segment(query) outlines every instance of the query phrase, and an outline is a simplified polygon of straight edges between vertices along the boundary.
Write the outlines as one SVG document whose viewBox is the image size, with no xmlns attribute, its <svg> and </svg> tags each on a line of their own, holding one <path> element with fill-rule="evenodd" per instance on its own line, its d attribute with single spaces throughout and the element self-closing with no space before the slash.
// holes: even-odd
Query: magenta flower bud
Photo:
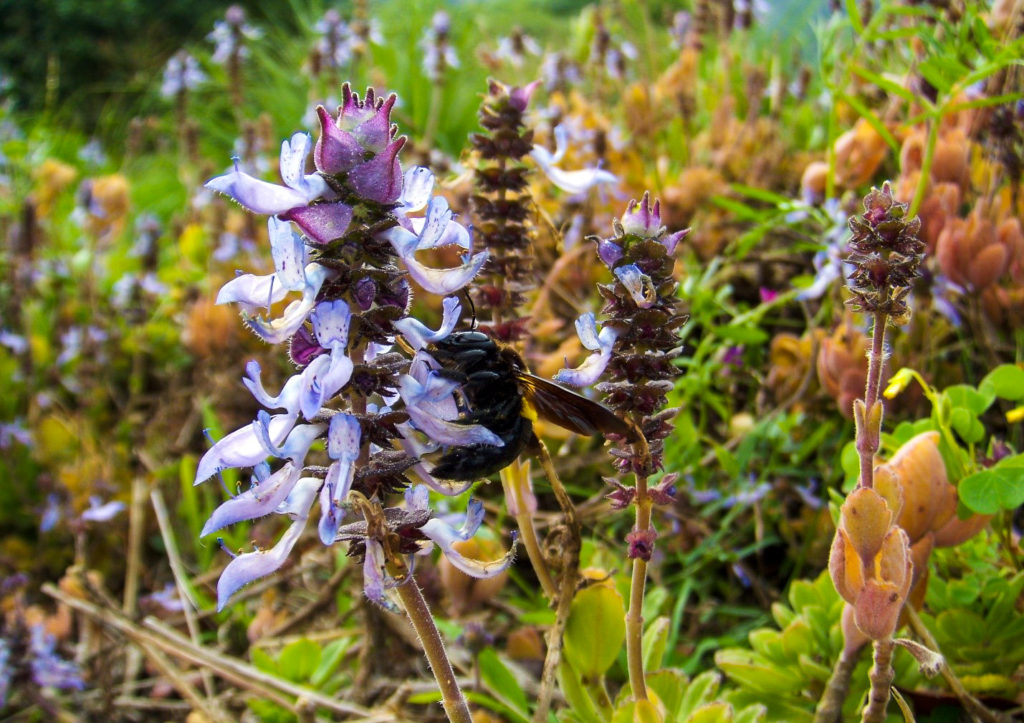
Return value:
<svg viewBox="0 0 1024 723">
<path fill-rule="evenodd" d="M 377 288 L 375 282 L 371 279 L 367 277 L 363 277 L 356 282 L 353 289 L 353 299 L 362 311 L 366 311 L 370 309 L 377 293 Z"/>
<path fill-rule="evenodd" d="M 661 225 L 660 206 L 660 201 L 655 201 L 652 209 L 650 202 L 649 192 L 645 192 L 640 202 L 633 200 L 628 204 L 626 212 L 620 220 L 624 232 L 646 238 L 657 238 L 663 233 L 664 229 Z"/>
<path fill-rule="evenodd" d="M 628 557 L 631 559 L 639 558 L 649 562 L 654 550 L 657 535 L 652 527 L 645 531 L 635 530 L 632 531 L 625 537 L 628 544 Z"/>
</svg>

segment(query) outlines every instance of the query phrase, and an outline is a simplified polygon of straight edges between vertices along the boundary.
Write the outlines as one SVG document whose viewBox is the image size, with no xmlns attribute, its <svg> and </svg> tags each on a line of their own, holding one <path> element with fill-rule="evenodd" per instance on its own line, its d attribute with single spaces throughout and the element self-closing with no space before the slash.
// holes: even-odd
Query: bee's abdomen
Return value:
<svg viewBox="0 0 1024 723">
<path fill-rule="evenodd" d="M 439 478 L 457 481 L 472 481 L 490 476 L 513 463 L 529 442 L 533 434 L 532 420 L 519 415 L 512 422 L 509 428 L 503 432 L 491 429 L 502 438 L 504 446 L 477 444 L 455 447 L 444 454 L 431 471 L 432 475 Z"/>
</svg>

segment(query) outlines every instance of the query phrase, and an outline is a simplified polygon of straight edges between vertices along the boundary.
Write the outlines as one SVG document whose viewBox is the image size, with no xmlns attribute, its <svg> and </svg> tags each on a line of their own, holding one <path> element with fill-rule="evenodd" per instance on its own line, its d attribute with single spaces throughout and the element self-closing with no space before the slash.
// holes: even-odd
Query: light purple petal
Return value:
<svg viewBox="0 0 1024 723">
<path fill-rule="evenodd" d="M 331 348 L 332 344 L 339 344 L 343 350 L 347 346 L 351 316 L 348 304 L 342 300 L 336 300 L 332 302 L 320 302 L 311 315 L 312 324 L 317 340 L 323 348 Z"/>
<path fill-rule="evenodd" d="M 386 571 L 386 562 L 384 550 L 378 541 L 367 538 L 365 559 L 363 568 L 364 578 L 364 592 L 368 599 L 390 612 L 400 612 L 399 608 L 389 599 L 386 593 L 386 589 L 394 585 L 388 583 L 389 578 Z"/>
<path fill-rule="evenodd" d="M 231 596 L 246 584 L 275 572 L 283 565 L 305 527 L 305 518 L 294 522 L 274 547 L 269 550 L 259 550 L 237 556 L 226 566 L 218 581 L 218 611 L 223 610 Z"/>
<path fill-rule="evenodd" d="M 259 308 L 267 307 L 284 299 L 288 291 L 274 274 L 262 276 L 242 274 L 227 282 L 220 290 L 216 300 L 216 304 L 237 303 L 242 305 L 243 311 L 250 314 Z"/>
<path fill-rule="evenodd" d="M 487 578 L 496 576 L 508 568 L 514 560 L 515 540 L 507 553 L 497 560 L 486 562 L 465 557 L 454 547 L 454 543 L 466 539 L 457 531 L 442 520 L 435 518 L 425 523 L 420 529 L 422 533 L 437 544 L 452 565 L 466 574 L 478 578 Z"/>
<path fill-rule="evenodd" d="M 327 440 L 327 448 L 328 454 L 332 459 L 339 460 L 355 461 L 359 455 L 361 444 L 361 429 L 358 419 L 351 415 L 340 413 L 331 418 Z"/>
<path fill-rule="evenodd" d="M 329 190 L 325 180 L 317 174 L 305 175 L 305 168 L 306 159 L 312 147 L 312 142 L 308 133 L 298 132 L 282 143 L 280 162 L 280 170 L 282 179 L 287 186 L 301 193 L 308 202 L 320 197 Z"/>
<path fill-rule="evenodd" d="M 276 215 L 296 207 L 305 205 L 308 201 L 304 194 L 293 189 L 264 181 L 236 169 L 232 172 L 213 178 L 206 183 L 205 187 L 229 196 L 246 208 L 257 214 Z"/>
<path fill-rule="evenodd" d="M 426 511 L 429 506 L 429 488 L 422 486 L 413 485 L 406 489 L 404 495 L 405 505 L 408 510 L 413 511 Z"/>
<path fill-rule="evenodd" d="M 658 298 L 650 278 L 645 274 L 634 264 L 629 264 L 613 270 L 614 275 L 618 278 L 639 308 L 650 308 Z"/>
<path fill-rule="evenodd" d="M 275 512 L 280 504 L 286 499 L 298 480 L 301 473 L 301 468 L 289 462 L 265 480 L 219 505 L 206 522 L 200 534 L 201 538 L 226 526 L 240 521 L 256 519 Z"/>
<path fill-rule="evenodd" d="M 307 519 L 311 506 L 324 482 L 321 478 L 314 477 L 305 477 L 298 480 L 284 501 L 274 510 L 275 514 L 288 515 L 292 520 Z"/>
<path fill-rule="evenodd" d="M 315 263 L 311 263 L 305 268 L 306 284 L 303 290 L 303 298 L 293 302 L 286 308 L 283 315 L 278 319 L 270 321 L 258 317 L 246 319 L 255 333 L 269 343 L 280 343 L 290 338 L 301 327 L 316 303 L 316 297 L 323 283 L 333 272 L 325 267 Z"/>
<path fill-rule="evenodd" d="M 460 266 L 448 269 L 439 269 L 428 267 L 420 263 L 411 254 L 402 258 L 411 276 L 426 292 L 442 295 L 449 295 L 459 290 L 468 284 L 480 270 L 488 258 L 488 252 L 480 252 L 472 256 L 470 260 Z"/>
<path fill-rule="evenodd" d="M 292 225 L 273 216 L 268 219 L 268 233 L 278 281 L 277 286 L 289 291 L 300 291 L 305 285 L 306 248 L 301 236 L 293 231 Z"/>
<path fill-rule="evenodd" d="M 542 167 L 544 173 L 554 185 L 572 195 L 582 193 L 598 185 L 607 184 L 613 185 L 618 183 L 618 178 L 610 172 L 597 168 L 566 171 L 554 166 Z"/>
<path fill-rule="evenodd" d="M 435 332 L 418 320 L 412 317 L 407 317 L 394 322 L 394 326 L 403 336 L 415 350 L 419 350 L 430 344 L 443 340 L 449 336 L 458 322 L 461 312 L 461 306 L 459 300 L 455 297 L 446 297 L 442 302 L 443 312 L 442 321 L 439 329 Z"/>
<path fill-rule="evenodd" d="M 460 224 L 454 221 L 454 215 L 450 209 L 447 200 L 441 196 L 435 196 L 430 200 L 424 224 L 419 233 L 419 240 L 415 250 L 423 250 L 455 244 L 467 249 L 470 245 L 470 237 L 468 231 Z"/>
<path fill-rule="evenodd" d="M 82 513 L 81 520 L 96 522 L 105 522 L 110 520 L 125 509 L 125 505 L 123 502 L 115 501 L 108 502 L 104 504 L 99 497 L 90 497 L 90 507 Z"/>
<path fill-rule="evenodd" d="M 225 468 L 253 467 L 267 458 L 271 453 L 263 444 L 253 425 L 249 424 L 227 435 L 206 452 L 198 464 L 195 481 L 196 485 Z M 271 416 L 269 423 L 269 437 L 275 445 L 284 440 L 294 425 L 295 417 L 289 414 Z"/>
<path fill-rule="evenodd" d="M 485 427 L 475 424 L 461 424 L 444 420 L 429 414 L 419 407 L 413 406 L 405 408 L 414 426 L 433 440 L 441 444 L 463 446 L 473 444 L 484 444 L 501 447 L 505 444 L 501 438 Z"/>
<path fill-rule="evenodd" d="M 418 166 L 408 169 L 404 174 L 404 183 L 400 210 L 404 212 L 414 212 L 423 209 L 427 204 L 431 196 L 435 181 L 434 174 L 427 167 Z"/>
<path fill-rule="evenodd" d="M 284 409 L 293 415 L 299 411 L 299 397 L 303 381 L 300 374 L 293 375 L 284 385 L 280 393 L 276 396 L 270 396 L 262 385 L 260 365 L 254 359 L 246 364 L 246 372 L 247 376 L 242 379 L 243 383 L 250 391 L 255 399 L 263 406 L 268 409 Z"/>
</svg>

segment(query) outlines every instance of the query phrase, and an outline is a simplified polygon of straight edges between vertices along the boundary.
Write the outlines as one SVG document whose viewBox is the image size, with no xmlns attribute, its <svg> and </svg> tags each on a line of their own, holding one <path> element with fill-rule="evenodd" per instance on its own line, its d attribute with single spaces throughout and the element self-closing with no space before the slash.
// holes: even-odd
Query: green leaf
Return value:
<svg viewBox="0 0 1024 723">
<path fill-rule="evenodd" d="M 976 416 L 984 413 L 995 399 L 994 394 L 990 391 L 983 391 L 967 385 L 960 384 L 949 387 L 944 391 L 954 408 L 960 407 L 965 408 Z"/>
<path fill-rule="evenodd" d="M 715 656 L 715 664 L 737 684 L 756 692 L 772 696 L 794 692 L 802 689 L 805 682 L 799 670 L 791 670 L 780 666 L 749 650 L 734 648 L 719 650 Z"/>
<path fill-rule="evenodd" d="M 740 712 L 736 713 L 733 719 L 733 723 L 761 723 L 766 720 L 768 711 L 764 705 L 758 704 L 754 704 L 744 707 Z"/>
<path fill-rule="evenodd" d="M 642 645 L 644 670 L 652 672 L 658 670 L 662 667 L 662 663 L 667 644 L 670 627 L 670 619 L 665 616 L 659 616 L 649 625 L 643 636 Z"/>
<path fill-rule="evenodd" d="M 981 514 L 995 514 L 1002 510 L 1014 509 L 1024 503 L 1024 468 L 1021 464 L 1024 454 L 1002 460 L 994 467 L 970 475 L 961 480 L 958 487 L 958 494 L 961 502 L 972 511 Z"/>
<path fill-rule="evenodd" d="M 574 714 L 585 723 L 603 723 L 603 719 L 598 713 L 597 707 L 583 685 L 578 672 L 572 666 L 564 656 L 559 664 L 558 674 L 559 686 Z"/>
<path fill-rule="evenodd" d="M 518 681 L 501 660 L 493 648 L 487 647 L 479 654 L 477 661 L 482 679 L 493 695 L 527 718 L 529 718 L 530 710 L 526 695 Z"/>
<path fill-rule="evenodd" d="M 511 708 L 503 702 L 483 693 L 476 691 L 466 691 L 465 696 L 468 701 L 478 704 L 499 714 L 510 723 L 530 723 L 530 718 L 522 714 Z"/>
<path fill-rule="evenodd" d="M 279 670 L 278 663 L 272 658 L 261 648 L 254 647 L 250 649 L 250 657 L 254 666 L 261 670 L 275 674 L 279 674 Z"/>
<path fill-rule="evenodd" d="M 759 345 L 763 344 L 768 340 L 769 336 L 767 332 L 755 326 L 751 326 L 736 324 L 732 324 L 724 326 L 716 326 L 712 327 L 712 331 L 723 340 L 732 342 L 737 344 L 754 345 Z"/>
<path fill-rule="evenodd" d="M 288 645 L 281 651 L 278 661 L 281 675 L 294 682 L 305 682 L 311 677 L 318 667 L 321 657 L 321 648 L 313 641 L 303 638 Z"/>
<path fill-rule="evenodd" d="M 310 683 L 317 688 L 323 685 L 329 677 L 333 676 L 344 659 L 353 642 L 350 638 L 341 638 L 330 643 L 322 650 L 321 657 L 316 670 L 310 678 Z"/>
<path fill-rule="evenodd" d="M 702 706 L 714 700 L 722 681 L 722 675 L 715 671 L 706 671 L 693 679 L 687 687 L 680 703 L 678 715 L 680 719 L 688 720 L 690 715 Z"/>
<path fill-rule="evenodd" d="M 733 709 L 730 704 L 723 702 L 717 702 L 704 705 L 685 719 L 686 723 L 732 723 L 733 719 Z"/>
<path fill-rule="evenodd" d="M 598 583 L 579 591 L 573 600 L 564 636 L 564 651 L 567 659 L 584 680 L 593 680 L 604 674 L 617 658 L 625 639 L 625 607 L 622 596 L 611 583 Z"/>
<path fill-rule="evenodd" d="M 894 152 L 898 153 L 900 149 L 900 144 L 885 125 L 883 121 L 862 102 L 854 96 L 840 92 L 838 96 L 848 103 L 879 135 Z"/>
<path fill-rule="evenodd" d="M 979 389 L 984 389 L 1001 398 L 1013 401 L 1024 399 L 1024 368 L 1009 364 L 1005 364 L 995 368 L 985 377 L 979 385 Z"/>
<path fill-rule="evenodd" d="M 666 720 L 670 721 L 677 719 L 684 692 L 687 688 L 688 680 L 685 674 L 680 671 L 671 669 L 664 669 L 645 676 L 646 683 L 657 695 L 666 709 Z"/>
</svg>

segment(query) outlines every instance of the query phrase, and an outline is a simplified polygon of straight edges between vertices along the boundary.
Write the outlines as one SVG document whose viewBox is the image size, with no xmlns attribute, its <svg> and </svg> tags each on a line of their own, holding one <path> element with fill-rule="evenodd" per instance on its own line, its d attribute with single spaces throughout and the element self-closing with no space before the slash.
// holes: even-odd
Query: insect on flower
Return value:
<svg viewBox="0 0 1024 723">
<path fill-rule="evenodd" d="M 510 346 L 500 345 L 484 333 L 474 330 L 455 332 L 429 347 L 430 356 L 441 366 L 436 371 L 440 376 L 459 383 L 456 398 L 460 412 L 459 423 L 482 425 L 499 437 L 503 445 L 476 443 L 449 448 L 437 461 L 431 472 L 434 477 L 462 481 L 476 480 L 494 473 L 513 463 L 520 454 L 540 445 L 532 424 L 538 417 L 579 434 L 589 436 L 599 433 L 619 435 L 631 443 L 640 440 L 640 431 L 600 404 L 547 380 L 530 374 L 522 357 Z"/>
</svg>

